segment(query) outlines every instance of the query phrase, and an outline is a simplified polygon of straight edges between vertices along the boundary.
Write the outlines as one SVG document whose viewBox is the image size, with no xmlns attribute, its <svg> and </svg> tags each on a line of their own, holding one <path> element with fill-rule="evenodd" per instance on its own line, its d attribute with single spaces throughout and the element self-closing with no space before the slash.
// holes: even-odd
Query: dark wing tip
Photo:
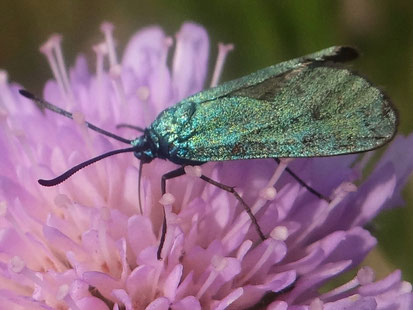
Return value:
<svg viewBox="0 0 413 310">
<path fill-rule="evenodd" d="M 339 46 L 338 48 L 337 46 L 335 53 L 331 55 L 324 56 L 324 60 L 336 62 L 344 62 L 351 61 L 359 57 L 359 52 L 355 48 L 348 46 Z"/>
<path fill-rule="evenodd" d="M 35 96 L 31 93 L 30 92 L 23 89 L 20 89 L 19 92 L 21 95 L 29 99 L 34 100 L 35 100 Z"/>
</svg>

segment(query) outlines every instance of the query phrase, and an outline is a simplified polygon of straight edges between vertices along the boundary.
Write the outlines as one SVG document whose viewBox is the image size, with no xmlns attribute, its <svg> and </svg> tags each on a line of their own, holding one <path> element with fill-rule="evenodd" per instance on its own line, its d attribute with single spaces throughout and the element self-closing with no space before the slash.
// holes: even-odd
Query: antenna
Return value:
<svg viewBox="0 0 413 310">
<path fill-rule="evenodd" d="M 44 186 L 49 187 L 57 185 L 63 182 L 81 169 L 100 160 L 113 155 L 121 153 L 137 151 L 135 147 L 130 147 L 132 148 L 121 149 L 110 151 L 83 162 L 75 166 L 68 170 L 64 173 L 57 177 L 53 179 L 48 180 L 40 179 L 38 180 L 39 184 L 43 185 Z"/>
<path fill-rule="evenodd" d="M 19 90 L 19 92 L 21 95 L 33 101 L 38 105 L 41 107 L 45 108 L 54 112 L 58 114 L 60 114 L 68 118 L 73 119 L 73 114 L 50 103 L 33 95 L 33 94 L 23 89 Z M 129 140 L 109 132 L 94 125 L 88 122 L 85 122 L 88 128 L 89 128 L 99 133 L 119 141 L 127 144 L 131 144 L 132 140 Z"/>
</svg>

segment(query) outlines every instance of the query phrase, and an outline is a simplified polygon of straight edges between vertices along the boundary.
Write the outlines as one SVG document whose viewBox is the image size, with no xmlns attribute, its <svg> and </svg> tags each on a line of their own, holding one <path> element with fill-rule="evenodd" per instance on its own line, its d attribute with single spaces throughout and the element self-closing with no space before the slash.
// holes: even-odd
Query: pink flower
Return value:
<svg viewBox="0 0 413 310">
<path fill-rule="evenodd" d="M 134 138 L 138 134 L 129 128 L 116 128 L 116 124 L 125 123 L 146 127 L 165 108 L 204 88 L 207 72 L 209 41 L 204 28 L 192 23 L 185 23 L 176 36 L 171 69 L 168 68 L 168 55 L 174 41 L 158 27 L 147 27 L 133 36 L 121 59 L 116 55 L 112 24 L 104 23 L 102 29 L 106 41 L 94 47 L 97 59 L 95 73 L 90 73 L 84 56 L 78 57 L 73 68 L 67 73 L 60 46 L 60 37 L 55 35 L 40 49 L 49 60 L 55 79 L 45 85 L 43 98 L 75 113 L 75 121 L 36 108 L 33 103 L 18 94 L 19 85 L 8 83 L 6 72 L 0 73 L 0 157 L 0 309 L 261 309 L 413 309 L 413 300 L 410 283 L 402 281 L 400 270 L 383 279 L 375 282 L 373 269 L 362 267 L 354 279 L 326 293 L 318 293 L 321 286 L 346 271 L 356 268 L 376 243 L 376 239 L 363 227 L 382 210 L 401 204 L 400 191 L 413 167 L 409 155 L 413 150 L 413 136 L 396 138 L 372 173 L 357 189 L 352 183 L 359 179 L 368 157 L 356 162 L 357 155 L 293 161 L 289 167 L 315 188 L 332 197 L 331 204 L 319 199 L 303 188 L 287 174 L 281 174 L 289 161 L 282 161 L 278 168 L 273 160 L 258 160 L 209 163 L 200 167 L 188 167 L 186 175 L 168 182 L 168 194 L 162 198 L 167 210 L 168 231 L 161 261 L 156 258 L 163 216 L 160 190 L 161 175 L 177 167 L 167 161 L 155 160 L 143 169 L 141 210 L 138 201 L 138 161 L 130 154 L 116 155 L 86 168 L 56 187 L 45 188 L 37 184 L 37 178 L 52 178 L 84 160 L 119 147 L 119 143 L 87 129 L 83 119 L 126 138 Z M 233 196 L 199 180 L 199 170 L 218 181 L 235 187 L 252 208 L 268 240 L 261 241 L 246 214 Z M 221 44 L 211 85 L 216 85 L 230 46 Z"/>
</svg>

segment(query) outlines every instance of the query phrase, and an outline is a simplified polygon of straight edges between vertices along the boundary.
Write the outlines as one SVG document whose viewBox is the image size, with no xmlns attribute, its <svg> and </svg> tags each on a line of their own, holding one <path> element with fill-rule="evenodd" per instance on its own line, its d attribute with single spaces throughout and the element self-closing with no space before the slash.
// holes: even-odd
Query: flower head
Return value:
<svg viewBox="0 0 413 310">
<path fill-rule="evenodd" d="M 116 54 L 112 24 L 104 23 L 101 28 L 105 41 L 93 47 L 96 54 L 96 73 L 90 73 L 84 57 L 79 56 L 73 68 L 67 72 L 60 44 L 62 38 L 55 34 L 41 48 L 52 68 L 54 79 L 46 84 L 43 95 L 45 99 L 73 112 L 73 121 L 47 111 L 41 111 L 28 100 L 18 95 L 19 85 L 8 83 L 6 72 L 0 73 L 0 184 L 0 304 L 8 309 L 249 309 L 356 309 L 411 309 L 413 302 L 410 283 L 402 281 L 400 272 L 396 271 L 384 279 L 375 282 L 373 269 L 362 267 L 353 280 L 322 294 L 318 292 L 321 286 L 342 273 L 357 267 L 377 241 L 363 226 L 382 210 L 400 204 L 400 191 L 413 167 L 406 148 L 413 148 L 413 136 L 396 138 L 370 176 L 357 189 L 353 182 L 359 179 L 368 158 L 356 162 L 357 155 L 289 162 L 283 159 L 278 166 L 273 160 L 259 160 L 209 163 L 199 167 L 185 167 L 186 175 L 168 182 L 168 194 L 161 197 L 160 181 L 162 175 L 176 168 L 171 162 L 155 160 L 142 170 L 142 207 L 138 200 L 139 163 L 130 153 L 113 156 L 80 171 L 57 187 L 43 188 L 36 183 L 39 177 L 52 178 L 84 160 L 119 147 L 117 142 L 87 129 L 84 120 L 129 139 L 140 135 L 129 128 L 116 128 L 123 123 L 146 128 L 163 109 L 204 88 L 207 72 L 209 41 L 204 28 L 192 23 L 184 24 L 174 39 L 167 37 L 159 27 L 147 27 L 133 36 L 121 57 Z M 251 207 L 261 229 L 268 238 L 262 242 L 248 217 L 232 194 L 204 182 L 199 177 L 202 173 L 234 188 Z M 331 203 L 316 197 L 283 171 L 287 165 L 313 186 L 331 197 Z M 211 85 L 216 85 L 226 57 L 232 46 L 220 45 Z M 165 207 L 168 227 L 161 260 L 157 259 L 163 216 L 160 200 Z M 168 67 L 168 56 L 175 41 L 172 66 Z"/>
</svg>

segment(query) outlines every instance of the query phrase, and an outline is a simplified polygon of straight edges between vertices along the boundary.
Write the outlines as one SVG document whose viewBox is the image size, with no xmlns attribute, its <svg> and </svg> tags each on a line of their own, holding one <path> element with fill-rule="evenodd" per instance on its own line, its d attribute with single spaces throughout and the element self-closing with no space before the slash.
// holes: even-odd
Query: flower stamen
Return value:
<svg viewBox="0 0 413 310">
<path fill-rule="evenodd" d="M 105 37 L 106 43 L 108 49 L 109 61 L 110 67 L 117 65 L 118 65 L 117 57 L 116 52 L 113 36 L 114 25 L 112 23 L 108 22 L 104 22 L 101 26 L 101 30 L 103 33 Z"/>
<path fill-rule="evenodd" d="M 374 271 L 370 267 L 366 266 L 360 269 L 357 274 L 354 278 L 343 285 L 332 290 L 326 293 L 319 296 L 320 299 L 324 301 L 334 300 L 336 296 L 339 296 L 352 290 L 359 286 L 369 284 L 373 282 L 375 277 Z"/>
<path fill-rule="evenodd" d="M 221 270 L 222 271 L 228 264 L 228 262 L 226 258 L 217 255 L 213 257 L 211 262 L 212 268 L 211 272 L 209 273 L 208 277 L 203 283 L 196 296 L 197 299 L 201 299 L 201 298 L 207 290 L 212 284 L 218 276 Z"/>
<path fill-rule="evenodd" d="M 281 159 L 274 172 L 267 184 L 264 188 L 264 192 L 261 191 L 261 194 L 269 194 L 263 196 L 267 196 L 264 198 L 260 196 L 255 202 L 251 209 L 251 210 L 254 215 L 269 201 L 265 198 L 270 198 L 275 197 L 276 193 L 274 186 L 279 179 L 286 168 L 288 163 L 292 160 L 288 159 Z M 224 237 L 223 240 L 223 244 L 226 244 L 244 228 L 244 225 L 251 225 L 251 221 L 249 221 L 249 217 L 246 212 L 242 212 L 239 216 L 237 220 L 232 227 Z M 265 193 L 269 188 L 270 190 Z M 272 190 L 270 188 L 274 188 Z"/>
<path fill-rule="evenodd" d="M 108 53 L 108 48 L 106 43 L 101 43 L 94 46 L 93 45 L 93 49 L 96 55 L 96 79 L 98 88 L 98 92 L 97 93 L 98 97 L 97 99 L 99 104 L 102 104 L 103 100 L 103 85 L 104 63 L 105 54 L 106 56 Z"/>
<path fill-rule="evenodd" d="M 230 51 L 234 50 L 234 46 L 233 44 L 229 44 L 219 43 L 218 46 L 218 54 L 215 65 L 213 73 L 213 76 L 211 80 L 210 87 L 214 87 L 218 85 L 220 79 L 222 74 L 223 68 L 226 58 Z"/>
<path fill-rule="evenodd" d="M 63 56 L 61 47 L 61 43 L 62 37 L 58 34 L 54 34 L 40 47 L 40 51 L 45 55 L 49 64 L 51 68 L 60 90 L 65 99 L 70 99 L 69 102 L 72 103 L 73 94 L 71 89 L 69 80 Z"/>
<path fill-rule="evenodd" d="M 69 306 L 71 310 L 81 310 L 77 305 L 73 299 L 70 295 L 70 289 L 68 285 L 66 284 L 62 284 L 58 289 L 58 291 L 56 295 L 56 299 L 58 300 L 62 300 Z"/>
<path fill-rule="evenodd" d="M 260 257 L 254 264 L 252 269 L 243 277 L 241 278 L 240 283 L 244 284 L 249 280 L 257 273 L 258 273 L 261 268 L 267 261 L 273 252 L 276 246 L 276 242 L 279 242 L 272 236 L 275 234 L 273 229 L 273 231 L 270 235 L 270 238 L 264 241 L 264 243 L 268 243 L 265 250 Z"/>
</svg>

